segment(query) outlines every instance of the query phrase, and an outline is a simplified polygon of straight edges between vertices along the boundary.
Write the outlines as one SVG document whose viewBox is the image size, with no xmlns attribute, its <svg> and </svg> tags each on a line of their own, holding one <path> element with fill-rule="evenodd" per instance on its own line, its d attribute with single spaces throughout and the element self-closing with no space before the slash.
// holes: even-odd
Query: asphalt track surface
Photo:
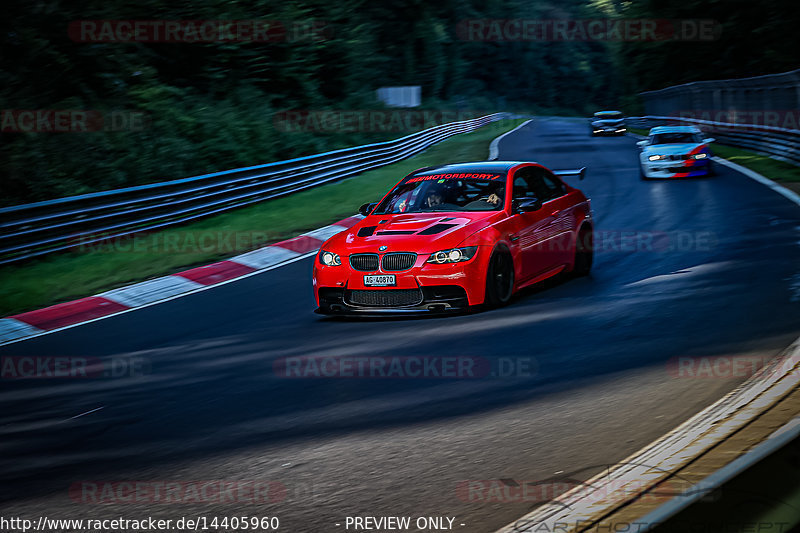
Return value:
<svg viewBox="0 0 800 533">
<path fill-rule="evenodd" d="M 68 356 L 144 360 L 146 371 L 114 379 L 1 380 L 0 396 L 0 515 L 30 518 L 179 518 L 183 516 L 279 516 L 282 531 L 343 531 L 345 516 L 451 516 L 458 531 L 481 532 L 500 527 L 536 506 L 536 502 L 470 501 L 456 490 L 462 480 L 585 479 L 655 439 L 735 387 L 744 378 L 677 378 L 668 370 L 671 358 L 685 356 L 775 355 L 797 337 L 800 323 L 800 208 L 764 186 L 721 166 L 715 178 L 647 183 L 639 179 L 634 138 L 590 138 L 584 120 L 538 119 L 500 141 L 500 159 L 535 160 L 556 169 L 588 166 L 587 178 L 577 184 L 591 197 L 598 237 L 594 269 L 591 277 L 548 283 L 520 294 L 507 308 L 447 318 L 352 321 L 322 318 L 312 313 L 311 258 L 190 296 L 0 348 L 0 356 Z M 470 379 L 288 379 L 274 375 L 273 364 L 278 357 L 297 356 L 479 356 L 494 364 L 534 360 L 535 365 L 517 377 L 490 376 Z M 77 503 L 69 498 L 68 487 L 81 480 L 124 481 L 271 480 L 286 486 L 285 499 L 276 503 Z M 635 232 L 641 249 L 622 244 L 622 232 Z"/>
</svg>

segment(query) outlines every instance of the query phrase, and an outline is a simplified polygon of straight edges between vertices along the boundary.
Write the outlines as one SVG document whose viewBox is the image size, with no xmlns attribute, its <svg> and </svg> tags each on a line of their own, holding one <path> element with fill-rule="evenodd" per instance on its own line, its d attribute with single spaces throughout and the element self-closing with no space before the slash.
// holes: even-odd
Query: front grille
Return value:
<svg viewBox="0 0 800 533">
<path fill-rule="evenodd" d="M 375 307 L 400 307 L 417 305 L 423 301 L 422 292 L 418 289 L 390 289 L 388 290 L 350 290 L 348 296 L 348 302 L 355 305 Z"/>
<path fill-rule="evenodd" d="M 416 262 L 417 254 L 413 253 L 390 253 L 384 255 L 382 261 L 382 271 L 393 272 L 407 270 L 413 267 L 414 263 Z"/>
<path fill-rule="evenodd" d="M 354 254 L 350 256 L 350 264 L 353 269 L 359 271 L 370 272 L 378 270 L 379 258 L 378 254 Z"/>
<path fill-rule="evenodd" d="M 680 154 L 676 155 L 671 155 L 669 156 L 669 160 L 686 160 L 690 158 L 691 156 L 684 154 Z"/>
</svg>

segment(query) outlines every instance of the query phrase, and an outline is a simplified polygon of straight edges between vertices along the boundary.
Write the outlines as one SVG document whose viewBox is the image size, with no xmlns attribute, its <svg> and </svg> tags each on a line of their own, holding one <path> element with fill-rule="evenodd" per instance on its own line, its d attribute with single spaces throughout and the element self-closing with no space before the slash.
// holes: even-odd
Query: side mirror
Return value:
<svg viewBox="0 0 800 533">
<path fill-rule="evenodd" d="M 364 216 L 368 216 L 371 211 L 375 209 L 375 208 L 379 204 L 375 203 L 366 203 L 362 205 L 361 205 L 359 209 L 359 214 L 360 214 Z"/>
<path fill-rule="evenodd" d="M 706 138 L 705 140 L 704 138 L 702 142 L 706 144 L 710 144 L 714 142 L 715 142 L 715 138 Z"/>
<path fill-rule="evenodd" d="M 637 146 L 642 147 L 646 146 L 648 143 L 648 141 L 646 140 L 642 140 L 640 141 L 636 142 Z"/>
<path fill-rule="evenodd" d="M 542 201 L 536 198 L 521 198 L 523 199 L 513 201 L 512 206 L 515 213 L 519 213 L 532 212 L 541 209 L 542 205 Z"/>
</svg>

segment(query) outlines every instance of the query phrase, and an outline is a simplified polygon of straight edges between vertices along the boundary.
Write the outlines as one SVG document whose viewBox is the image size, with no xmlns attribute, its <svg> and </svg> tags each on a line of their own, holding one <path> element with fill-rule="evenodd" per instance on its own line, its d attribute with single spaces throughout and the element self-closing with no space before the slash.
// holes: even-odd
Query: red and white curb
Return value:
<svg viewBox="0 0 800 533">
<path fill-rule="evenodd" d="M 364 217 L 355 215 L 311 232 L 218 262 L 108 291 L 95 295 L 0 319 L 0 345 L 7 344 L 45 334 L 163 302 L 204 290 L 286 264 L 306 257 L 317 252 L 324 241 L 332 236 L 353 226 Z"/>
</svg>

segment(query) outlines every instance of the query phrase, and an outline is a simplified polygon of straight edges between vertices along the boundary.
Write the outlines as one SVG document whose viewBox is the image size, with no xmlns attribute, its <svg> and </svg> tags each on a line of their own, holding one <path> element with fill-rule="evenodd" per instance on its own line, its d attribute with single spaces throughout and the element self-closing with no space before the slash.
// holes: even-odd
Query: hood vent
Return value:
<svg viewBox="0 0 800 533">
<path fill-rule="evenodd" d="M 418 233 L 418 235 L 434 235 L 442 232 L 449 229 L 457 226 L 457 224 L 448 224 L 438 223 Z"/>
<path fill-rule="evenodd" d="M 414 234 L 414 231 L 400 230 L 385 230 L 377 233 L 377 235 L 385 236 L 398 235 L 409 235 Z"/>
<path fill-rule="evenodd" d="M 374 231 L 376 230 L 377 226 L 369 226 L 367 227 L 363 227 L 358 230 L 357 236 L 360 237 L 368 237 L 372 235 L 373 235 Z"/>
</svg>

